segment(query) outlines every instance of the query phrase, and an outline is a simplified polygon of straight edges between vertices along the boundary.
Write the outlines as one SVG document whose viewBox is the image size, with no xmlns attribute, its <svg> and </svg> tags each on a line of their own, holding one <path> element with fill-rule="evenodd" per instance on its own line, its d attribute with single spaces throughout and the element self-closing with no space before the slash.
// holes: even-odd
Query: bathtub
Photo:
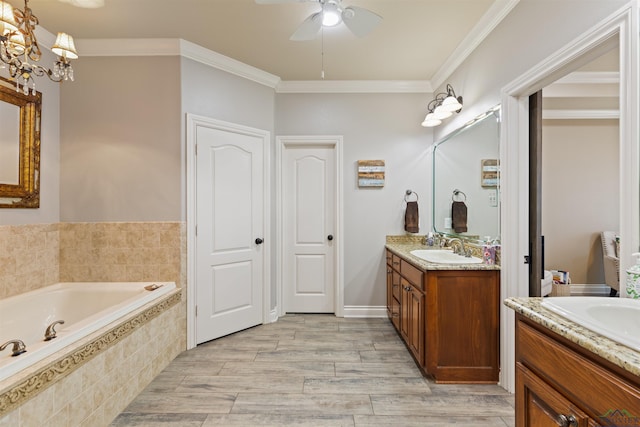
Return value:
<svg viewBox="0 0 640 427">
<path fill-rule="evenodd" d="M 5 299 L 0 301 L 0 344 L 17 339 L 23 341 L 26 346 L 27 352 L 13 358 L 10 344 L 0 355 L 0 382 L 25 369 L 102 328 L 144 305 L 169 293 L 176 288 L 175 282 L 142 282 L 122 283 L 118 282 L 100 283 L 96 282 L 86 283 L 60 283 Z M 58 324 L 55 328 L 58 337 L 49 341 L 44 341 L 45 331 L 50 324 L 63 319 L 64 324 Z M 157 289 L 151 290 L 144 289 L 154 285 Z"/>
</svg>

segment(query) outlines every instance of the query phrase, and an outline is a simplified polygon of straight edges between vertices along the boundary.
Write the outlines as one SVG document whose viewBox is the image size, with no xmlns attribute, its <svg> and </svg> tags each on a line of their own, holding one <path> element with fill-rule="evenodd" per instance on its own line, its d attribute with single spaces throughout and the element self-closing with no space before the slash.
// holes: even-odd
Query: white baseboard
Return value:
<svg viewBox="0 0 640 427">
<path fill-rule="evenodd" d="M 606 285 L 602 284 L 571 284 L 571 296 L 610 296 L 610 287 Z"/>
<path fill-rule="evenodd" d="M 386 306 L 344 306 L 344 318 L 383 318 L 387 317 L 387 310 Z"/>
</svg>

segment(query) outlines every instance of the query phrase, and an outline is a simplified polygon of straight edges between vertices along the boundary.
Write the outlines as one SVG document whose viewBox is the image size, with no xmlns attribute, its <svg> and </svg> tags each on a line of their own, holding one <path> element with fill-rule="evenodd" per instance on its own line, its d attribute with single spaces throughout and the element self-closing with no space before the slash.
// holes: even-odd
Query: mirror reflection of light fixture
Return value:
<svg viewBox="0 0 640 427">
<path fill-rule="evenodd" d="M 432 101 L 430 101 L 427 107 L 428 113 L 421 125 L 424 127 L 432 127 L 440 125 L 443 119 L 450 117 L 455 111 L 456 113 L 461 112 L 463 100 L 462 96 L 456 96 L 455 92 L 451 85 L 447 83 L 446 88 L 446 92 L 438 93 Z"/>
<path fill-rule="evenodd" d="M 323 4 L 322 13 L 322 25 L 328 27 L 332 27 L 338 25 L 342 20 L 342 11 L 339 7 L 336 2 L 332 0 L 328 0 Z"/>
<path fill-rule="evenodd" d="M 16 83 L 16 90 L 22 90 L 24 94 L 35 93 L 35 84 L 34 77 L 46 76 L 54 82 L 61 82 L 67 80 L 74 80 L 73 69 L 69 61 L 78 57 L 72 37 L 65 33 L 58 33 L 56 40 L 51 50 L 58 57 L 54 64 L 52 70 L 38 64 L 42 54 L 34 32 L 39 21 L 28 6 L 28 0 L 25 0 L 24 11 L 14 8 L 6 2 L 0 0 L 0 60 L 9 66 L 9 74 Z"/>
</svg>

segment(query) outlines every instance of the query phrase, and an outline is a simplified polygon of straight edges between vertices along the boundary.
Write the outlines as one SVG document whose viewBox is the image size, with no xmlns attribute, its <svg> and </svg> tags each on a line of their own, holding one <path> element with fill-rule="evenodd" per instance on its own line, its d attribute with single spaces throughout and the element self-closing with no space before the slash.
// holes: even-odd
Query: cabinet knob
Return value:
<svg viewBox="0 0 640 427">
<path fill-rule="evenodd" d="M 578 426 L 578 422 L 574 415 L 568 415 L 560 414 L 558 417 L 558 421 L 561 427 L 576 427 Z"/>
<path fill-rule="evenodd" d="M 409 286 L 407 286 L 403 289 L 406 291 L 411 291 L 411 287 Z"/>
<path fill-rule="evenodd" d="M 256 238 L 255 241 L 256 244 L 259 245 L 263 243 L 263 239 L 261 238 Z"/>
<path fill-rule="evenodd" d="M 334 237 L 332 236 L 334 235 L 328 235 L 327 238 L 328 241 L 332 241 Z"/>
</svg>

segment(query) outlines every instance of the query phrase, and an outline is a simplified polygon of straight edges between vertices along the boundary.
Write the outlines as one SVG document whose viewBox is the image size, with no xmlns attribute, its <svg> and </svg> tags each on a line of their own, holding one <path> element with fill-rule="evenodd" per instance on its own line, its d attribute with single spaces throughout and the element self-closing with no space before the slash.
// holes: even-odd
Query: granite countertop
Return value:
<svg viewBox="0 0 640 427">
<path fill-rule="evenodd" d="M 538 297 L 520 298 L 512 297 L 504 301 L 505 305 L 534 322 L 547 328 L 559 335 L 575 343 L 610 362 L 635 375 L 640 376 L 640 352 L 632 349 L 594 332 L 551 311 L 544 308 L 541 304 L 543 298 Z"/>
<path fill-rule="evenodd" d="M 421 250 L 436 249 L 440 249 L 437 247 L 430 247 L 422 244 L 423 236 L 408 235 L 406 236 L 387 236 L 385 247 L 394 254 L 404 259 L 419 268 L 425 271 L 434 270 L 500 270 L 500 265 L 474 264 L 449 264 L 431 263 L 415 256 L 410 253 L 412 250 L 423 249 Z M 480 248 L 469 245 L 474 256 L 481 257 Z"/>
</svg>

